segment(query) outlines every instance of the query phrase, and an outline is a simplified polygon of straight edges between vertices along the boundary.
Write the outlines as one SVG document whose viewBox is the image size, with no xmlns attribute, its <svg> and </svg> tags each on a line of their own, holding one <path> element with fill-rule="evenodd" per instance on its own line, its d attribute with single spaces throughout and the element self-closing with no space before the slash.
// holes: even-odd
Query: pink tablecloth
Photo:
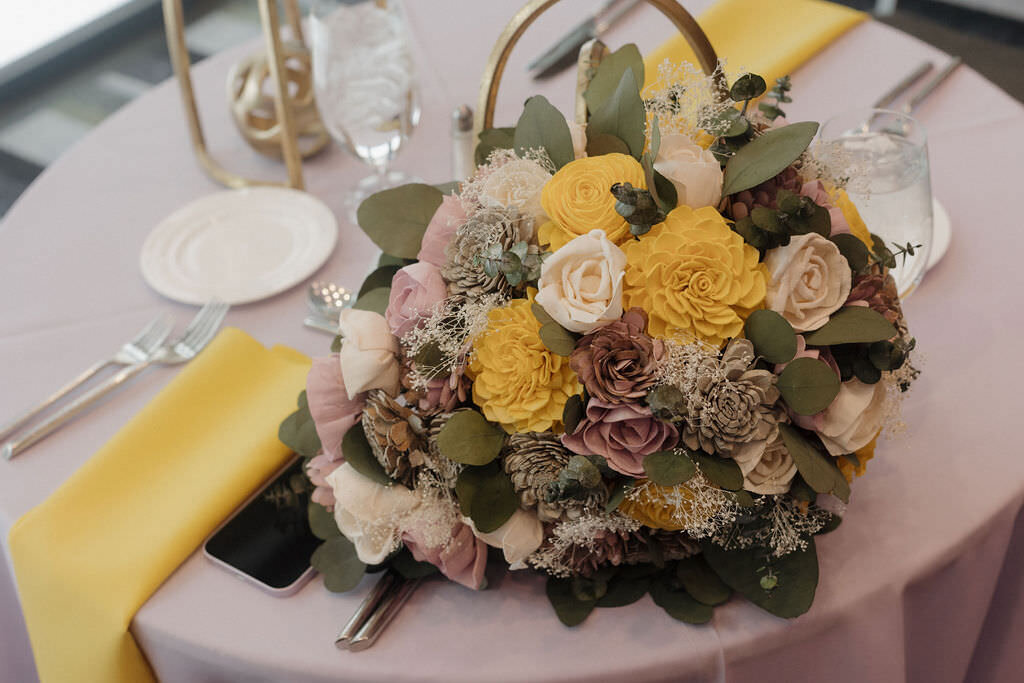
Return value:
<svg viewBox="0 0 1024 683">
<path fill-rule="evenodd" d="M 1019 348 L 1024 274 L 1017 261 L 1024 248 L 1018 207 L 1024 107 L 965 67 L 918 112 L 929 129 L 935 195 L 947 206 L 956 232 L 951 250 L 905 307 L 925 355 L 924 374 L 904 402 L 907 436 L 885 443 L 856 487 L 845 524 L 818 544 L 823 576 L 813 610 L 793 622 L 777 619 L 738 599 L 717 611 L 712 625 L 697 627 L 674 622 L 646 598 L 631 607 L 596 612 L 580 629 L 567 630 L 553 618 L 539 579 L 512 574 L 481 595 L 441 582 L 421 587 L 378 645 L 354 655 L 335 651 L 332 637 L 368 588 L 341 597 L 325 593 L 318 579 L 287 600 L 267 596 L 194 556 L 140 609 L 132 628 L 160 677 L 165 681 L 478 680 L 910 681 L 1015 681 L 1024 667 L 1024 456 L 1016 436 L 1024 364 Z M 144 236 L 157 222 L 181 204 L 218 188 L 201 174 L 191 156 L 174 84 L 164 84 L 115 115 L 41 176 L 0 224 L 0 415 L 11 415 L 110 350 L 159 310 L 185 318 L 192 313 L 148 290 L 136 262 Z M 424 121 L 397 164 L 435 183 L 448 180 L 447 116 L 456 103 L 474 103 L 481 64 L 518 1 L 409 0 L 417 40 Z M 790 120 L 816 119 L 872 101 L 924 57 L 943 58 L 933 49 L 882 25 L 869 22 L 853 30 L 795 74 Z M 49 494 L 167 381 L 171 371 L 157 370 L 14 462 L 0 462 L 0 537 L 18 516 Z M 297 288 L 261 303 L 235 308 L 227 320 L 267 343 L 285 343 L 312 354 L 323 352 L 329 340 L 302 328 L 303 292 Z M 283 172 L 245 148 L 224 113 L 223 78 L 240 51 L 209 60 L 195 71 L 213 150 L 236 166 L 267 174 Z M 523 76 L 522 63 L 562 32 L 586 1 L 566 0 L 529 30 L 507 71 L 498 121 L 514 121 L 515 111 L 534 86 Z M 0 563 L 0 681 L 27 681 L 35 676 L 7 564 Z M 341 190 L 366 171 L 336 150 L 307 164 L 308 189 L 341 213 Z M 373 257 L 370 243 L 351 226 L 343 226 L 339 248 L 317 276 L 355 284 Z M 672 31 L 659 14 L 643 9 L 608 40 L 652 46 Z M 571 110 L 572 78 L 571 74 L 540 87 L 564 111 Z M 696 13 L 708 2 L 686 3 Z"/>
</svg>

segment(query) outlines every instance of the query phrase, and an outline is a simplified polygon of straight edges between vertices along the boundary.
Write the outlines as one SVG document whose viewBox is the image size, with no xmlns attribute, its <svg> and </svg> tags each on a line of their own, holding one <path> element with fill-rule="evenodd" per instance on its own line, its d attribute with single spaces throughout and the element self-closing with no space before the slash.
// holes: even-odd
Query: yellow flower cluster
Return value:
<svg viewBox="0 0 1024 683">
<path fill-rule="evenodd" d="M 850 227 L 852 234 L 863 242 L 869 249 L 873 249 L 873 240 L 869 231 L 857 208 L 844 189 L 832 188 L 829 193 L 834 205 L 841 210 L 844 218 Z"/>
<path fill-rule="evenodd" d="M 561 420 L 565 404 L 569 397 L 582 392 L 582 385 L 569 365 L 569 360 L 550 352 L 541 341 L 539 334 L 540 325 L 530 309 L 537 291 L 530 290 L 528 299 L 515 299 L 508 306 L 490 311 L 488 327 L 475 342 L 467 373 L 473 381 L 473 400 L 488 420 L 498 423 L 508 432 L 563 430 Z"/>
<path fill-rule="evenodd" d="M 539 228 L 538 239 L 541 244 L 548 244 L 553 252 L 572 239 L 596 229 L 604 231 L 612 242 L 619 246 L 631 238 L 629 226 L 625 219 L 615 211 L 616 200 L 609 190 L 614 183 L 628 183 L 637 188 L 646 188 L 645 172 L 637 160 L 627 154 L 613 153 L 578 159 L 565 165 L 547 182 L 542 191 L 541 203 L 550 220 Z"/>
<path fill-rule="evenodd" d="M 648 333 L 655 337 L 691 336 L 719 347 L 728 339 L 740 335 L 746 317 L 763 303 L 769 278 L 767 268 L 759 262 L 759 253 L 728 227 L 721 215 L 712 206 L 694 210 L 681 205 L 673 210 L 663 223 L 657 225 L 639 240 L 628 241 L 623 247 L 628 259 L 624 290 L 624 308 L 641 307 L 649 316 Z"/>
</svg>

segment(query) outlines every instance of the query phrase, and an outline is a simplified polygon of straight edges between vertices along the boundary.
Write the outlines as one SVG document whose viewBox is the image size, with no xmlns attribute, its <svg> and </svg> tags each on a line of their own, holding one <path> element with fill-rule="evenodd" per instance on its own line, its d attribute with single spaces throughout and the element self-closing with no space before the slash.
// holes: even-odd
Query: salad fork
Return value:
<svg viewBox="0 0 1024 683">
<path fill-rule="evenodd" d="M 229 306 L 219 301 L 212 301 L 203 306 L 186 328 L 180 337 L 157 348 L 146 359 L 125 368 L 102 384 L 92 389 L 31 430 L 20 439 L 6 442 L 0 451 L 5 459 L 10 459 L 55 431 L 104 396 L 153 364 L 170 365 L 180 364 L 192 359 L 204 348 L 213 337 L 227 313 Z"/>
<path fill-rule="evenodd" d="M 90 379 L 105 368 L 112 365 L 132 365 L 145 360 L 163 343 L 173 328 L 172 320 L 165 314 L 161 314 L 142 329 L 134 338 L 127 342 L 110 358 L 97 362 L 40 403 L 0 429 L 0 439 L 5 438 Z"/>
</svg>

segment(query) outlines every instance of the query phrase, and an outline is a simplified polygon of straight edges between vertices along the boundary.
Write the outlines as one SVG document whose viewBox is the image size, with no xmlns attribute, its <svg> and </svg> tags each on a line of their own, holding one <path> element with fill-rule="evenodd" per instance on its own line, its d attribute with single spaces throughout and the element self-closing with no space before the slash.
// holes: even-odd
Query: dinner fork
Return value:
<svg viewBox="0 0 1024 683">
<path fill-rule="evenodd" d="M 33 408 L 18 417 L 0 429 L 0 439 L 5 438 L 47 409 L 110 365 L 133 365 L 146 359 L 162 344 L 173 328 L 172 320 L 165 314 L 161 314 L 142 329 L 134 338 L 127 342 L 110 358 L 97 362 Z"/>
<path fill-rule="evenodd" d="M 204 348 L 213 337 L 227 313 L 229 306 L 219 301 L 212 301 L 203 306 L 180 337 L 159 347 L 146 359 L 123 369 L 99 386 L 94 388 L 63 408 L 19 439 L 5 443 L 0 451 L 5 459 L 10 459 L 55 431 L 104 396 L 153 364 L 170 365 L 180 364 L 192 359 Z"/>
</svg>

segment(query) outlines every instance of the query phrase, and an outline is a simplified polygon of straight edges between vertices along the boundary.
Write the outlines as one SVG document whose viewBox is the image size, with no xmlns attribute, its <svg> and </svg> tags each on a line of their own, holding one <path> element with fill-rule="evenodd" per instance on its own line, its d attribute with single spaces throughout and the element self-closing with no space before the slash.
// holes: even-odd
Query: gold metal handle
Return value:
<svg viewBox="0 0 1024 683">
<path fill-rule="evenodd" d="M 559 0 L 530 0 L 516 14 L 506 26 L 491 53 L 486 70 L 481 80 L 479 100 L 475 118 L 474 133 L 493 127 L 494 110 L 501 78 L 512 49 L 527 28 L 545 11 Z M 691 14 L 674 0 L 645 0 L 670 19 L 687 41 L 697 57 L 701 68 L 708 75 L 714 75 L 720 88 L 724 87 L 724 76 L 718 68 L 718 58 L 706 35 Z"/>
</svg>

